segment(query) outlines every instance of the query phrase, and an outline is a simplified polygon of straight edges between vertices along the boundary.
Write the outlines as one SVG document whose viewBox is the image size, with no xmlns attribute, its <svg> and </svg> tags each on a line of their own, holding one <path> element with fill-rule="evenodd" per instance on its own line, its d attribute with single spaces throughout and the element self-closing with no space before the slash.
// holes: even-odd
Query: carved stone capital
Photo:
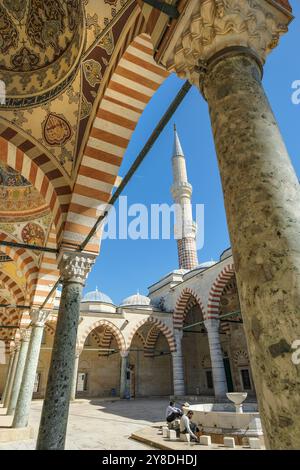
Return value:
<svg viewBox="0 0 300 470">
<path fill-rule="evenodd" d="M 20 333 L 21 341 L 28 342 L 30 340 L 31 330 L 29 329 L 24 329 L 26 328 L 22 329 L 21 328 Z"/>
<path fill-rule="evenodd" d="M 125 351 L 121 350 L 120 352 L 120 356 L 123 358 L 127 358 L 129 355 L 129 351 Z"/>
<path fill-rule="evenodd" d="M 211 318 L 213 319 L 208 319 L 204 321 L 205 329 L 206 327 L 207 332 L 212 331 L 218 331 L 219 329 L 220 324 L 220 320 L 216 318 L 217 319 Z"/>
<path fill-rule="evenodd" d="M 43 311 L 38 309 L 34 310 L 33 308 L 30 313 L 31 320 L 31 324 L 34 328 L 35 326 L 40 327 L 44 327 L 46 321 L 49 314 L 49 312 L 47 311 Z"/>
<path fill-rule="evenodd" d="M 199 76 L 205 75 L 207 64 L 212 57 L 221 54 L 223 50 L 242 47 L 251 51 L 259 60 L 263 64 L 269 52 L 277 46 L 281 35 L 288 31 L 288 25 L 292 18 L 288 11 L 284 11 L 267 0 L 201 0 L 190 0 L 176 27 L 172 37 L 161 53 L 160 60 L 170 71 L 174 71 L 182 78 L 187 79 L 192 83 L 199 86 Z"/>
<path fill-rule="evenodd" d="M 76 282 L 84 285 L 88 274 L 90 271 L 95 261 L 96 256 L 84 253 L 64 252 L 61 257 L 59 264 L 59 266 L 61 277 L 64 282 Z"/>
</svg>

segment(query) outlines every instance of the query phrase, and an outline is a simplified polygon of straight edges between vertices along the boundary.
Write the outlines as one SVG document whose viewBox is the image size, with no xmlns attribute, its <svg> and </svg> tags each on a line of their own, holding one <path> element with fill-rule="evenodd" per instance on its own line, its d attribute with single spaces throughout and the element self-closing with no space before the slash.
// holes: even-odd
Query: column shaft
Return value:
<svg viewBox="0 0 300 470">
<path fill-rule="evenodd" d="M 30 330 L 26 330 L 28 331 L 23 332 L 18 360 L 16 370 L 12 387 L 11 395 L 7 411 L 7 415 L 13 415 L 15 410 L 18 398 L 22 380 L 26 359 L 28 348 L 30 334 Z"/>
<path fill-rule="evenodd" d="M 184 370 L 182 350 L 182 331 L 175 330 L 174 334 L 176 342 L 176 352 L 172 352 L 173 377 L 173 381 L 174 393 L 175 396 L 184 396 L 185 394 Z"/>
<path fill-rule="evenodd" d="M 223 398 L 226 396 L 227 388 L 227 384 L 224 365 L 222 351 L 220 342 L 219 327 L 219 321 L 213 319 L 204 321 L 207 331 L 210 353 L 215 396 L 218 398 Z"/>
<path fill-rule="evenodd" d="M 64 283 L 62 291 L 51 360 L 46 391 L 42 413 L 37 444 L 37 450 L 50 449 L 64 449 L 72 384 L 73 380 L 77 332 L 79 317 L 82 285 L 75 283 Z"/>
<path fill-rule="evenodd" d="M 19 394 L 16 406 L 13 423 L 13 427 L 18 428 L 27 426 L 28 422 L 36 374 L 43 332 L 44 325 L 38 323 L 32 325 L 32 331 L 29 343 L 27 356 L 23 375 Z"/>
<path fill-rule="evenodd" d="M 5 384 L 3 392 L 1 399 L 1 403 L 4 404 L 4 403 L 7 393 L 8 386 L 10 379 L 12 369 L 13 357 L 14 353 L 11 353 L 10 355 L 9 362 L 6 373 L 6 377 Z"/>
<path fill-rule="evenodd" d="M 74 368 L 73 378 L 71 390 L 71 401 L 74 401 L 76 398 L 77 384 L 78 376 L 79 358 L 79 353 L 76 353 L 75 357 Z"/>
<path fill-rule="evenodd" d="M 298 179 L 293 168 L 277 124 L 261 84 L 261 73 L 256 61 L 249 55 L 236 54 L 224 56 L 216 63 L 210 65 L 205 79 L 204 93 L 208 102 L 223 188 L 226 212 L 231 241 L 240 300 L 251 364 L 267 446 L 273 449 L 295 449 L 300 447 L 300 422 L 298 418 L 300 406 L 299 381 L 299 367 L 293 361 L 292 343 L 300 337 L 300 192 Z"/>
<path fill-rule="evenodd" d="M 9 381 L 7 389 L 7 393 L 4 402 L 4 408 L 7 408 L 9 404 L 11 394 L 12 390 L 13 383 L 17 365 L 19 353 L 19 346 L 18 346 L 14 353 L 10 377 L 9 376 Z"/>
<path fill-rule="evenodd" d="M 129 357 L 128 352 L 124 353 L 121 353 L 121 358 L 120 379 L 120 398 L 124 399 L 127 398 L 129 390 L 128 389 L 128 382 L 127 378 L 128 364 Z"/>
</svg>

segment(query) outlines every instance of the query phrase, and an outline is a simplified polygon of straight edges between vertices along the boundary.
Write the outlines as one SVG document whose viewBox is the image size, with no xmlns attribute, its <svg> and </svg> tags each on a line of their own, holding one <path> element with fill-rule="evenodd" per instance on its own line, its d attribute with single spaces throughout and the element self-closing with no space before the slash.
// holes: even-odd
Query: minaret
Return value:
<svg viewBox="0 0 300 470">
<path fill-rule="evenodd" d="M 179 140 L 175 124 L 174 126 L 174 144 L 172 161 L 173 173 L 173 179 L 174 181 L 171 190 L 174 202 L 180 206 L 179 212 L 176 213 L 175 228 L 175 234 L 177 241 L 179 265 L 180 269 L 192 269 L 198 266 L 198 261 L 196 245 L 196 225 L 193 220 L 191 199 L 192 193 L 192 185 L 188 182 L 185 157 Z"/>
</svg>

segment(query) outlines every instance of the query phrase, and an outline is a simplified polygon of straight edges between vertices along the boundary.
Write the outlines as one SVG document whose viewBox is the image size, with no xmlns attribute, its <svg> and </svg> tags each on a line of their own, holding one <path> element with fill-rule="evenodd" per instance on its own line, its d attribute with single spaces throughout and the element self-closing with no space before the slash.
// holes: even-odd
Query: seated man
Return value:
<svg viewBox="0 0 300 470">
<path fill-rule="evenodd" d="M 176 404 L 172 401 L 171 400 L 166 410 L 166 421 L 169 423 L 173 422 L 176 419 L 181 417 L 182 415 L 182 411 L 178 408 L 174 406 Z"/>
<path fill-rule="evenodd" d="M 189 410 L 186 415 L 182 415 L 180 422 L 180 434 L 189 434 L 191 439 L 191 441 L 198 442 L 198 438 L 194 433 L 191 428 L 191 424 L 193 426 L 193 430 L 197 431 L 197 427 L 191 421 L 193 415 L 193 411 Z"/>
</svg>

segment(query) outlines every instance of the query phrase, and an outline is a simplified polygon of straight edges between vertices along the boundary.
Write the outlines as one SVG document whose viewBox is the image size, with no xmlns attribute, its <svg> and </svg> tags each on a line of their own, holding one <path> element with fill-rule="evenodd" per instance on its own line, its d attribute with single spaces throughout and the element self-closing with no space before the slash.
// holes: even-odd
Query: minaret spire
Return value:
<svg viewBox="0 0 300 470">
<path fill-rule="evenodd" d="M 176 214 L 175 233 L 177 240 L 179 267 L 183 269 L 192 269 L 198 266 L 198 261 L 196 243 L 196 225 L 193 220 L 191 199 L 192 193 L 192 186 L 188 181 L 185 158 L 175 124 L 174 125 L 174 140 L 172 161 L 173 173 L 173 184 L 171 190 L 174 202 L 180 206 L 178 213 Z"/>
</svg>

